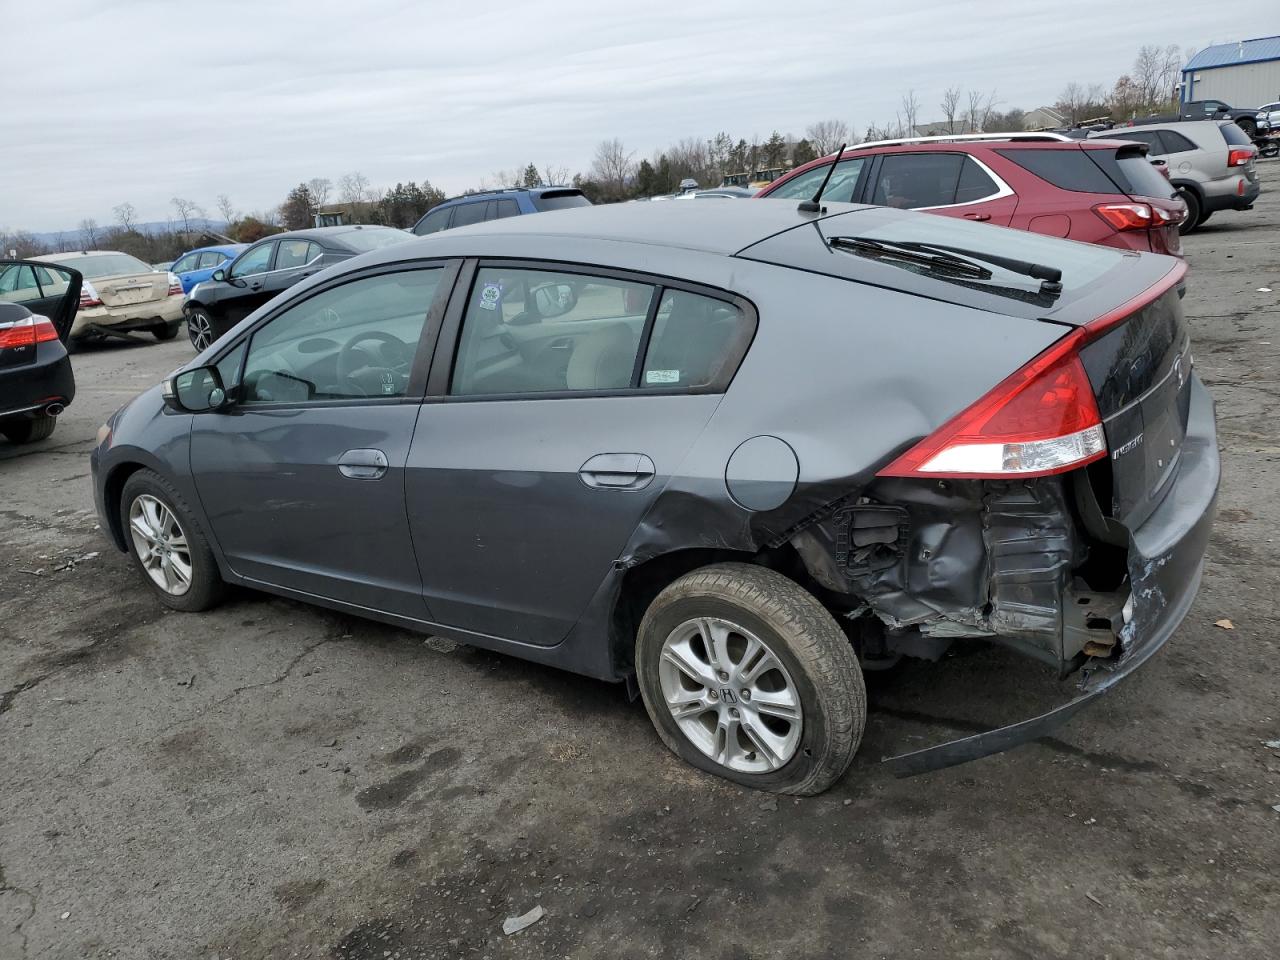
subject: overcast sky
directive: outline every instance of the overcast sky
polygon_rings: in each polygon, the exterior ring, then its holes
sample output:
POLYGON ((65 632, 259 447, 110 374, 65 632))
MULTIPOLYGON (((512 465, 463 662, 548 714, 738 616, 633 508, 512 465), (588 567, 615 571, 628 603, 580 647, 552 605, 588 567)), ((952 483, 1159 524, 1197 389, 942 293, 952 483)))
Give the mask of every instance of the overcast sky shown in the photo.
POLYGON ((1128 4, 1114 0, 865 3, 851 0, 587 2, 439 2, 435 0, 223 0, 202 4, 133 0, 62 0, 35 17, 33 0, 2 0, 5 108, 0 151, 0 229, 71 230, 86 216, 110 224, 113 206, 128 200, 142 221, 172 217, 171 197, 191 198, 216 217, 215 196, 226 192, 242 212, 274 207, 301 180, 361 170, 376 187, 425 178, 448 193, 460 192, 499 171, 532 162, 585 170, 599 140, 616 136, 641 157, 685 136, 767 137, 774 129, 799 135, 813 121, 836 117, 864 127, 891 119, 902 94, 912 87, 923 104, 920 120, 936 119, 941 91, 950 84, 996 91, 1004 109, 1050 103, 1068 81, 1112 83, 1145 42, 1193 47, 1280 32, 1276 0, 1166 0, 1128 4))

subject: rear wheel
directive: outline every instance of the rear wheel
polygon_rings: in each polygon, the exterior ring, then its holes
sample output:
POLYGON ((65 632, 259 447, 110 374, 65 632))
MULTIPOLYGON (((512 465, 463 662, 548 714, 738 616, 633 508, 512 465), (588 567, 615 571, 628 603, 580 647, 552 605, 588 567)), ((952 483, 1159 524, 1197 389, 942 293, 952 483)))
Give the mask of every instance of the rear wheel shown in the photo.
POLYGON ((1203 211, 1200 215, 1196 225, 1198 227, 1202 225, 1209 220, 1212 215, 1212 211, 1203 211))
POLYGON ((646 708, 663 742, 676 754, 696 767, 751 787, 781 793, 807 795, 822 792, 844 773, 856 752, 865 723, 866 701, 862 674, 850 642, 827 610, 797 583, 770 569, 730 562, 697 570, 673 582, 652 602, 641 623, 636 650, 637 677, 646 708))
POLYGON ((42 414, 33 418, 11 421, 0 426, 0 431, 12 444, 23 444, 45 439, 52 434, 56 425, 56 417, 42 414))
POLYGON ((1178 188, 1178 194, 1187 206, 1187 214, 1178 228, 1181 235, 1191 234, 1201 223, 1202 205, 1197 194, 1192 190, 1184 188, 1178 188))
POLYGON ((189 340, 197 352, 201 352, 211 345, 214 340, 212 316, 203 308, 197 306, 188 312, 186 321, 189 340))
POLYGON ((1257 127, 1256 120, 1251 117, 1242 117, 1236 121, 1239 126, 1251 140, 1256 137, 1257 127))
POLYGON ((169 323, 161 324, 151 328, 151 332, 158 341, 169 341, 175 338, 180 328, 180 321, 169 323))
POLYGON ((221 598, 224 588, 211 548, 182 496, 159 474, 143 469, 130 476, 123 487, 120 509, 130 556, 159 600, 169 607, 186 612, 202 611, 215 605, 221 598))

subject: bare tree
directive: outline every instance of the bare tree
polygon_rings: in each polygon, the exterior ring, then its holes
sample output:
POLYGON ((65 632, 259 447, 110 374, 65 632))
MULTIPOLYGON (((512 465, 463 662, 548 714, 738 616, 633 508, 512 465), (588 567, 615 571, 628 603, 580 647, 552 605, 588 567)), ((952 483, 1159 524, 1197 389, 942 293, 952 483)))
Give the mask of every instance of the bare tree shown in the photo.
POLYGON ((569 167, 561 165, 545 164, 541 168, 545 182, 549 185, 563 185, 571 182, 572 175, 569 167))
POLYGON ((959 108, 961 97, 961 90, 959 86, 946 88, 940 106, 949 134, 955 134, 959 132, 956 128, 956 123, 961 114, 959 108))
POLYGON ((224 193, 217 196, 217 208, 222 218, 229 224, 238 219, 233 203, 227 194, 224 193))
POLYGON ((134 222, 136 218, 136 209, 131 202, 126 201, 114 207, 113 212, 118 222, 126 233, 134 231, 134 222))
POLYGON ((1134 62, 1131 77, 1144 106, 1153 106, 1168 102, 1173 97, 1173 90, 1182 62, 1180 50, 1175 44, 1162 48, 1156 45, 1144 45, 1140 49, 1134 62))
POLYGON ((967 104, 965 112, 965 121, 971 133, 981 133, 985 131, 999 102, 995 89, 985 96, 979 91, 969 91, 967 95, 967 104))
POLYGON ((819 156, 824 156, 835 152, 839 147, 841 143, 847 143, 849 139, 850 128, 844 121, 836 120, 823 120, 808 126, 805 132, 806 136, 819 156))
POLYGON ((908 136, 914 136, 920 108, 920 103, 913 89, 902 96, 899 114, 900 118, 899 125, 902 129, 899 135, 908 136))
POLYGON ((600 142, 597 146, 591 169, 592 176, 604 186, 617 194, 624 192, 632 172, 634 151, 627 151, 622 141, 618 137, 600 142))
POLYGON ((317 208, 324 206, 327 202, 332 190, 332 182, 327 178, 311 178, 307 183, 308 189, 317 208))
POLYGON ((376 198, 372 193, 368 179, 360 171, 354 171, 343 175, 339 180, 338 187, 341 202, 345 204, 354 204, 366 202, 376 198))
POLYGON ((185 235, 190 233, 190 220, 200 212, 197 204, 193 201, 178 197, 173 197, 170 201, 182 223, 182 232, 185 235))
POLYGON ((85 218, 80 221, 79 227, 81 242, 85 248, 91 248, 96 250, 98 246, 98 233, 99 229, 97 221, 92 218, 85 218))

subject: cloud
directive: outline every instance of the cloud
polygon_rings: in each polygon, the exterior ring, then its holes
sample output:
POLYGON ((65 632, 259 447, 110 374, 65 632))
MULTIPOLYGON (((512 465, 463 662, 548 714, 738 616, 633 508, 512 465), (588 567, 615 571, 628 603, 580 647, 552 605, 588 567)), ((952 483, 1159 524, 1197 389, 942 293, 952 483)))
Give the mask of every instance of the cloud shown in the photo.
POLYGON ((1265 23, 1271 2, 1165 3, 1159 10, 1092 0, 1072 4, 909 2, 889 8, 846 0, 800 0, 784 5, 722 0, 612 4, 574 0, 532 7, 500 0, 483 6, 395 0, 273 2, 226 0, 197 9, 149 0, 68 0, 46 15, 6 24, 6 88, 25 94, 5 98, 5 136, 0 144, 0 227, 48 230, 71 228, 87 215, 108 223, 113 205, 129 199, 142 220, 166 218, 171 196, 189 197, 212 211, 217 194, 226 193, 244 211, 272 207, 299 181, 360 169, 376 186, 426 178, 450 193, 475 185, 495 170, 545 162, 585 170, 597 141, 616 136, 643 156, 685 136, 767 137, 774 129, 800 134, 810 122, 834 116, 863 127, 891 118, 904 91, 914 88, 928 120, 948 84, 996 91, 1007 106, 1032 107, 1052 100, 1068 81, 1111 83, 1145 42, 1207 46, 1222 23, 1265 23))

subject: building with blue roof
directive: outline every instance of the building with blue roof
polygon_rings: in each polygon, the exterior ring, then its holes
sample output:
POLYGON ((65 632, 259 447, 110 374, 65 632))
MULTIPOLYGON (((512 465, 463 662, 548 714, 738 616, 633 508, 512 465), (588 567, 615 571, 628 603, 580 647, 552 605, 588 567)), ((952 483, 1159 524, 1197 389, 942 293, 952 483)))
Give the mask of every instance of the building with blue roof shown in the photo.
POLYGON ((1221 100, 1237 108, 1249 108, 1280 100, 1280 36, 1271 36, 1209 46, 1192 57, 1182 71, 1181 98, 1182 103, 1211 99, 1221 100))

